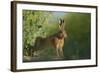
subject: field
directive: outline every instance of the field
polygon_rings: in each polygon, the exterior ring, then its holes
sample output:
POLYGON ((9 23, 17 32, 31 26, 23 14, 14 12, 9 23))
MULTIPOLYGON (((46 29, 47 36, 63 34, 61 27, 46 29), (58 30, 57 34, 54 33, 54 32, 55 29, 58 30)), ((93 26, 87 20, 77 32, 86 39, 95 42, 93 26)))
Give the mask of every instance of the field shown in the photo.
POLYGON ((91 57, 91 14, 89 13, 82 13, 68 12, 64 12, 56 11, 58 12, 50 11, 44 11, 28 10, 23 10, 23 61, 26 62, 39 61, 43 61, 60 60, 73 60, 86 59, 90 59, 91 57), (46 48, 42 49, 43 46, 40 43, 39 48, 40 48, 37 52, 35 56, 31 57, 30 54, 30 46, 34 46, 35 41, 36 43, 36 38, 39 37, 44 37, 44 38, 48 36, 52 35, 59 31, 59 25, 58 27, 59 22, 59 18, 60 18, 64 19, 65 23, 65 30, 68 36, 65 40, 64 46, 63 49, 64 53, 64 57, 57 58, 55 48, 50 47, 49 45, 45 44, 46 48))

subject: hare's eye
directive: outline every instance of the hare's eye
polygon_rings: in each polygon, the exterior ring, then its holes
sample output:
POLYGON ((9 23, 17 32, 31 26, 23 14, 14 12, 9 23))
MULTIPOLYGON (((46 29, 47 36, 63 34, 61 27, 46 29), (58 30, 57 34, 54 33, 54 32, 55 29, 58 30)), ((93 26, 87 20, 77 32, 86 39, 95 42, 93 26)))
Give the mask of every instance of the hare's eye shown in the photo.
POLYGON ((38 24, 38 28, 41 28, 43 26, 39 25, 38 24))

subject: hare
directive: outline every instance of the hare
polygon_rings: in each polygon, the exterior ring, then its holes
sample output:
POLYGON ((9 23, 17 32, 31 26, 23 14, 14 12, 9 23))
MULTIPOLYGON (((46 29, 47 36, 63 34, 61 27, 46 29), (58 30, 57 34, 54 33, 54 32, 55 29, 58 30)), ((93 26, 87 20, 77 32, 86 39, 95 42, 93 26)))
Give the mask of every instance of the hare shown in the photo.
POLYGON ((45 38, 41 37, 37 37, 35 42, 34 46, 31 46, 30 52, 31 50, 31 55, 32 57, 34 52, 45 48, 47 44, 48 47, 48 45, 54 48, 55 48, 57 56, 58 57, 63 56, 63 50, 64 44, 64 40, 67 36, 66 32, 65 32, 64 28, 65 24, 64 26, 64 20, 63 19, 59 19, 59 31, 56 33, 52 35, 45 38))

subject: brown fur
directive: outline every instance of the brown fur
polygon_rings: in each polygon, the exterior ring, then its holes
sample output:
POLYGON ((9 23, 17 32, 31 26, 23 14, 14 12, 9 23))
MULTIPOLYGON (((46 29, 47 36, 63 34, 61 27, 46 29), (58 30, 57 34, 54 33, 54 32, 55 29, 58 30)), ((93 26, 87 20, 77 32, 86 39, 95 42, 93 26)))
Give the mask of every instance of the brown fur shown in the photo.
POLYGON ((46 47, 46 43, 48 47, 48 45, 56 49, 57 56, 60 57, 58 56, 63 56, 63 50, 64 44, 64 40, 67 36, 67 35, 64 29, 64 19, 63 21, 61 20, 60 19, 59 29, 60 30, 56 33, 48 37, 44 38, 40 37, 37 37, 35 43, 34 47, 31 49, 31 54, 35 51, 42 49, 46 47))

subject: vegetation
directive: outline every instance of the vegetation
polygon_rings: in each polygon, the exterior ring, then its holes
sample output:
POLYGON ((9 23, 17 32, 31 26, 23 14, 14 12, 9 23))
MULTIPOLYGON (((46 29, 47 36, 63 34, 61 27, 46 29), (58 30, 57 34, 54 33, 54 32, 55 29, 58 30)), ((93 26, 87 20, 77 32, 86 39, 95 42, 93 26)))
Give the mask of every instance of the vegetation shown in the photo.
MULTIPOLYGON (((67 12, 61 12, 45 11, 39 11, 27 10, 23 10, 23 55, 25 56, 29 56, 29 45, 34 45, 36 38, 37 37, 46 37, 51 35, 55 33, 59 30, 58 25, 59 22, 58 21, 59 18, 63 18, 65 21, 65 29, 68 35, 68 38, 65 39, 64 50, 64 56, 66 60, 70 60, 83 59, 90 59, 91 55, 90 56, 91 46, 90 48, 91 44, 91 18, 89 13, 83 13, 67 12)), ((39 56, 45 60, 45 59, 49 59, 56 55, 55 53, 55 49, 50 49, 50 47, 47 48, 49 49, 45 49, 41 51, 43 52, 39 51, 41 52, 39 56)))

